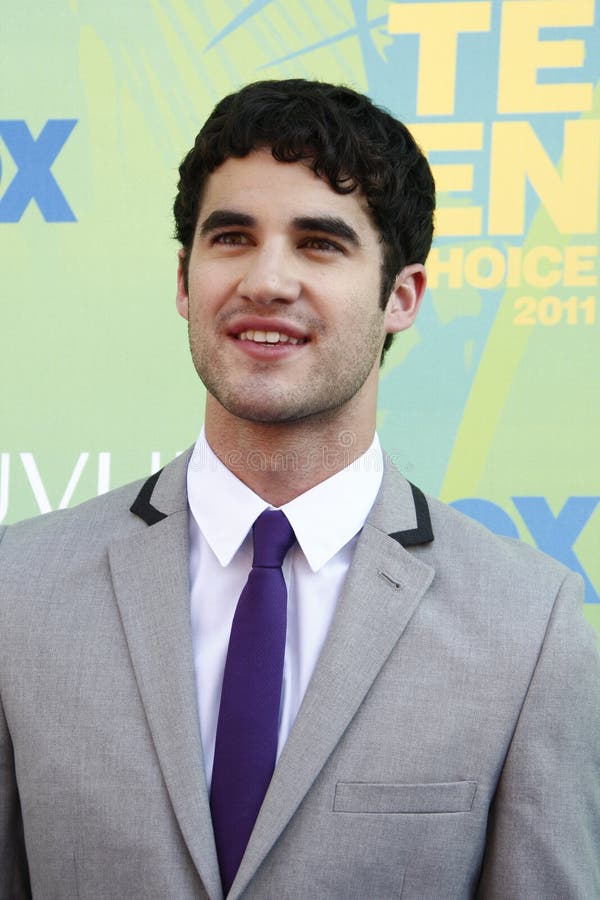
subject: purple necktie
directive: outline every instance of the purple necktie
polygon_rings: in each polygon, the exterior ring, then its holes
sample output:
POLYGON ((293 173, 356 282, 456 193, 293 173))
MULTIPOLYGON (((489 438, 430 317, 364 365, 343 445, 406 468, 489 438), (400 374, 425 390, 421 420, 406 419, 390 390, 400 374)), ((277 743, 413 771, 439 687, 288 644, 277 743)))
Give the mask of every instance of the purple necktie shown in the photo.
POLYGON ((284 558, 294 541, 294 533, 284 513, 278 510, 265 510, 253 524, 254 551, 253 566, 240 596, 233 620, 224 674, 217 728, 210 801, 214 832, 224 893, 228 893, 237 871, 275 767, 287 620, 287 593, 281 567, 284 558))

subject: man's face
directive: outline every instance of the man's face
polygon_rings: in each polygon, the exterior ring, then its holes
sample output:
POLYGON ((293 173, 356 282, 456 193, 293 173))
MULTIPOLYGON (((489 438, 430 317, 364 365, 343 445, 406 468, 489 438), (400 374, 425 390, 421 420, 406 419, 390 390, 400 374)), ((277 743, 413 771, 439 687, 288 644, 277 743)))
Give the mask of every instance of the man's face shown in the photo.
POLYGON ((338 195, 304 163, 279 163, 268 150, 259 150, 243 158, 229 158, 209 177, 204 193, 188 264, 187 285, 180 253, 177 300, 178 311, 189 320, 189 337, 194 364, 210 395, 232 416, 253 422, 280 423, 365 408, 374 414, 380 352, 386 334, 409 327, 415 317, 424 280, 421 266, 407 267, 385 310, 380 308, 381 245, 361 194, 338 195))

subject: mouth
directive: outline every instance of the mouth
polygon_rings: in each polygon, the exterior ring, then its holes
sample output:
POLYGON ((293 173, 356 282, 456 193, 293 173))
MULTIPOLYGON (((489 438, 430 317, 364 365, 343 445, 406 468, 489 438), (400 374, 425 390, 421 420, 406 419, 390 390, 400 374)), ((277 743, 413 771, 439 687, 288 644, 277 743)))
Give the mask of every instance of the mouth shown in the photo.
POLYGON ((240 341, 248 341, 257 344, 280 345, 284 344, 295 345, 303 344, 307 343, 307 338, 297 337, 283 331, 251 329, 248 329, 233 336, 240 341))
POLYGON ((294 357, 305 346, 310 343, 311 338, 308 330, 283 317, 249 315, 237 317, 232 321, 228 330, 228 336, 238 348, 251 358, 257 360, 283 360, 294 357))

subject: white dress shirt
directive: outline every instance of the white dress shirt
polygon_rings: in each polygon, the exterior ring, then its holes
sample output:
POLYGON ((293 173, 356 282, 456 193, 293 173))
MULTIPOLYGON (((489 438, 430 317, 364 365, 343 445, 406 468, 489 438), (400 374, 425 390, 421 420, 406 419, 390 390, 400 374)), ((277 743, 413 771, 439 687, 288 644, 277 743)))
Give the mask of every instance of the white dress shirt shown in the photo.
MULTIPOLYGON (((383 456, 377 435, 368 451, 348 466, 281 507, 294 530, 297 542, 287 555, 282 568, 288 592, 287 629, 278 743, 278 758, 293 725, 331 623, 359 534, 379 490, 383 472, 383 456)), ((221 689, 231 627, 236 605, 251 568, 253 552, 251 529, 256 518, 270 505, 239 480, 213 453, 202 430, 188 465, 187 484, 189 505, 191 620, 198 710, 207 784, 210 788, 221 689)), ((259 456, 248 453, 248 465, 261 465, 259 456)))

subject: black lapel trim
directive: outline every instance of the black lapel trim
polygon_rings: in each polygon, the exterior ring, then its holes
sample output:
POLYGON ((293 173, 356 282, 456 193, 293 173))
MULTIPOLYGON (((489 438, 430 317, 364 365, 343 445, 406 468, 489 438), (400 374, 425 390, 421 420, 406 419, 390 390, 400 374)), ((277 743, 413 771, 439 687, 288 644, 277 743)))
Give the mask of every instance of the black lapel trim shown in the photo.
POLYGON ((162 469, 153 475, 145 482, 135 500, 131 506, 130 511, 139 517, 149 525, 153 525, 167 517, 166 514, 160 511, 153 506, 150 501, 155 486, 162 471, 162 469))
POLYGON ((434 538, 428 504, 424 495, 416 486, 409 482, 412 492, 416 515, 417 523, 416 528, 390 534, 390 536, 400 543, 403 547, 407 547, 432 542, 434 538))

